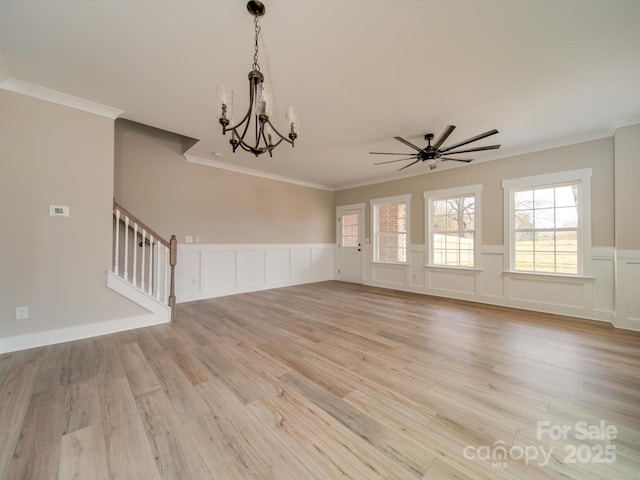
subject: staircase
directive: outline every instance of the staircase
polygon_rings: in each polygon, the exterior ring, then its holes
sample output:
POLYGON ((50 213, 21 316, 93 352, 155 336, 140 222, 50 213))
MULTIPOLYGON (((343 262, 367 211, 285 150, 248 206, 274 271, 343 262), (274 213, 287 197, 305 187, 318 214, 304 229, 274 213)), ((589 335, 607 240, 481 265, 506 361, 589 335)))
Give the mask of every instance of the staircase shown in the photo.
POLYGON ((169 241, 163 238, 116 202, 114 200, 114 232, 112 269, 109 273, 107 283, 109 287, 155 314, 163 321, 175 321, 175 268, 177 257, 177 240, 174 234, 169 241))

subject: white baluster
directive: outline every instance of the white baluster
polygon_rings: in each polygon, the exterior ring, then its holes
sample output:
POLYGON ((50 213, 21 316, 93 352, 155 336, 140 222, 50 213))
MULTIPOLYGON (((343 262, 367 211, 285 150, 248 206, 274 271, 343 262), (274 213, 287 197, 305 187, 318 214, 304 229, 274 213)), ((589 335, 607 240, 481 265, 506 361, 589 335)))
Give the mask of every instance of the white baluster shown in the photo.
POLYGON ((141 264, 141 290, 145 291, 145 242, 146 232, 144 228, 142 230, 142 243, 141 264))
POLYGON ((149 272, 148 276, 149 280, 149 287, 148 291, 149 295, 153 295, 153 245, 154 239, 152 234, 150 234, 149 237, 150 250, 149 255, 149 272))
POLYGON ((132 282, 134 286, 137 286, 137 256, 138 234, 138 224, 134 221, 134 231, 133 238, 134 236, 133 255, 133 267, 132 282))
POLYGON ((125 224, 124 247, 124 279, 129 281, 128 272, 128 240, 129 224, 130 220, 128 215, 125 215, 125 224))
POLYGON ((115 237, 114 260, 114 272, 117 276, 119 272, 119 232, 120 214, 120 210, 116 208, 115 211, 116 222, 115 233, 115 237))
POLYGON ((160 266, 160 254, 161 246, 162 246, 159 241, 158 241, 156 245, 156 267, 155 294, 155 298, 160 301, 160 286, 159 282, 160 266))
POLYGON ((168 280, 169 264, 169 248, 165 246, 164 249, 164 292, 163 303, 167 304, 168 294, 168 290, 169 284, 168 280))

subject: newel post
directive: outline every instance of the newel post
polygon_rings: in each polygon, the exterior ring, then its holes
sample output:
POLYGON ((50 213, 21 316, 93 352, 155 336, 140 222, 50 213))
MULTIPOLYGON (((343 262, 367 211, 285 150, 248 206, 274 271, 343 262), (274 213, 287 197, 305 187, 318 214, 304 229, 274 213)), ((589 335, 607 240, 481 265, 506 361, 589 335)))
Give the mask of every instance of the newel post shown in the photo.
POLYGON ((169 305, 171 309, 171 321, 175 321, 175 306, 176 302, 175 291, 175 266, 177 262, 177 239, 175 235, 172 235, 170 241, 170 256, 169 261, 171 270, 170 281, 170 288, 169 305))

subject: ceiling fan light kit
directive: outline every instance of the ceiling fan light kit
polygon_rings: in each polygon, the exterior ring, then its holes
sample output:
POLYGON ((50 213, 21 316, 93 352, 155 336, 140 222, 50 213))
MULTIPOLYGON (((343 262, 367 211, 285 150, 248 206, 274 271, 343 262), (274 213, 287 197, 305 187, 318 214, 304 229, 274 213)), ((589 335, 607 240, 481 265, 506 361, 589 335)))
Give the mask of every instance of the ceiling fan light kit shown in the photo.
POLYGON ((254 17, 255 35, 254 52, 252 70, 248 73, 249 87, 249 106, 247 112, 239 123, 234 124, 233 105, 233 92, 231 88, 223 85, 217 88, 217 103, 220 114, 219 122, 222 127, 222 133, 232 132, 230 141, 234 154, 238 147, 257 156, 267 153, 272 157, 272 151, 284 141, 294 146, 295 141, 299 133, 299 121, 295 107, 288 107, 285 115, 287 123, 287 129, 286 136, 280 133, 271 122, 273 106, 273 93, 270 85, 265 82, 258 63, 258 57, 259 51, 258 42, 261 29, 258 19, 266 13, 266 8, 261 1, 252 0, 247 3, 247 9, 254 17))
POLYGON ((414 150, 418 153, 400 153, 378 152, 369 152, 370 154, 379 155, 400 155, 409 157, 376 163, 373 165, 377 165, 410 160, 414 161, 400 168, 399 171, 403 170, 421 161, 427 163, 432 171, 436 168, 438 160, 443 161, 455 161, 468 163, 474 160, 472 159, 450 157, 450 155, 497 149, 502 145, 494 145, 456 150, 460 147, 483 139, 498 133, 498 130, 494 129, 476 136, 446 147, 441 147, 456 127, 452 125, 448 125, 437 141, 432 145, 431 143, 434 138, 434 133, 428 133, 424 137, 427 142, 427 146, 423 148, 417 146, 400 137, 393 138, 414 150))

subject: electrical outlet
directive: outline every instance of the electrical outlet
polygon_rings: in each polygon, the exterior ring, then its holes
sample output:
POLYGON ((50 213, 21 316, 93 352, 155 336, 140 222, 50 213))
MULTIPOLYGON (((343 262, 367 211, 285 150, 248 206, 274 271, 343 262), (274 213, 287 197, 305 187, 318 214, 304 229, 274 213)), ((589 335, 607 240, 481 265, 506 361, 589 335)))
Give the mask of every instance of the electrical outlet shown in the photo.
POLYGON ((17 307, 16 310, 16 320, 21 320, 28 319, 28 308, 27 306, 23 306, 21 307, 17 307))
POLYGON ((191 235, 185 235, 185 243, 193 243, 193 236, 191 235))

